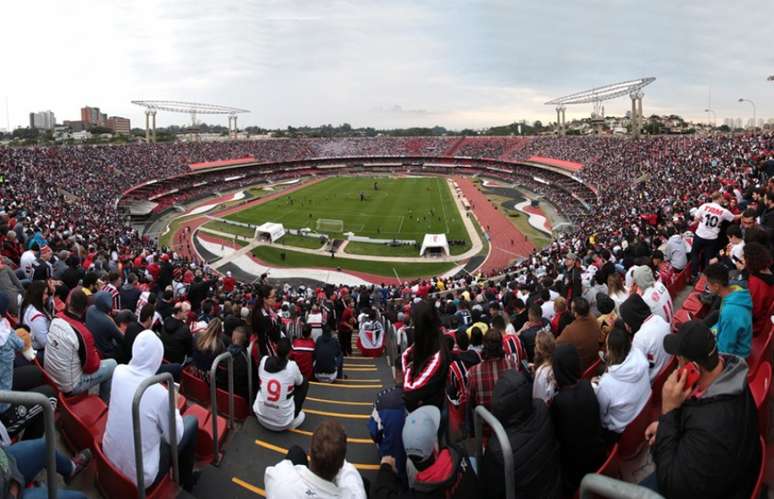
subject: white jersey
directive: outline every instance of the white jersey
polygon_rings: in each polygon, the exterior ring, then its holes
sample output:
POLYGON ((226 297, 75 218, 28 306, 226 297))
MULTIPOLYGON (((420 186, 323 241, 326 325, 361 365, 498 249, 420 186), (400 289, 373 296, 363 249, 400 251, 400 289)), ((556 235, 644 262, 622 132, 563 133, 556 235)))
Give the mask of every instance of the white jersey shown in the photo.
POLYGON ((649 372, 650 380, 652 381, 668 361, 671 356, 664 350, 663 343, 664 337, 670 333, 670 325, 659 315, 653 314, 644 321, 639 330, 635 334, 632 342, 632 346, 639 349, 645 356, 649 364, 649 372))
POLYGON ((718 238, 720 231, 720 226, 723 221, 730 222, 734 220, 734 215, 729 211, 716 203, 713 202, 704 204, 696 211, 695 218, 699 219, 699 224, 695 232, 698 237, 707 240, 714 240, 718 238))
POLYGON ((255 400, 253 409, 261 425, 269 429, 277 431, 283 431, 289 428, 295 417, 295 407, 293 398, 295 386, 302 384, 304 379, 295 361, 289 360, 285 368, 278 372, 270 373, 264 369, 268 357, 266 356, 261 359, 259 371, 260 389, 255 400))
POLYGON ((673 316, 673 307, 671 297, 668 290, 661 281, 656 281, 654 285, 639 293, 643 300, 649 307, 652 313, 658 315, 670 324, 673 316))
POLYGON ((37 258, 34 251, 28 250, 21 255, 20 260, 20 267, 23 271, 26 278, 30 280, 33 276, 34 270, 34 264, 37 258))

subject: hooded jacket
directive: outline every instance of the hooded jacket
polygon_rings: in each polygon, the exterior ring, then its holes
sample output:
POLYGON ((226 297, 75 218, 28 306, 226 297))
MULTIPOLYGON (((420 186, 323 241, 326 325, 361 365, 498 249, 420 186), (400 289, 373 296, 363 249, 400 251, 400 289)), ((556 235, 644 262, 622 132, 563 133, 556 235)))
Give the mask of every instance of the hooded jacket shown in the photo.
POLYGON ((621 433, 630 422, 634 420, 650 399, 651 391, 648 362, 644 355, 638 348, 632 347, 622 363, 610 366, 600 379, 597 392, 602 426, 614 432, 621 433))
POLYGON ((110 316, 112 309, 113 303, 111 294, 106 291, 99 291, 94 296, 94 304, 88 307, 86 314, 86 325, 93 335, 96 347, 103 358, 116 358, 120 357, 120 349, 123 342, 123 336, 114 321, 110 316))
MULTIPOLYGON (((0 317, 0 390, 13 390, 14 359, 17 351, 21 351, 24 347, 24 343, 16 334, 13 330, 8 320, 4 317, 0 317)), ((12 405, 8 403, 2 403, 0 406, 0 413, 4 412, 12 405)))
POLYGON ((746 358, 750 355, 752 336, 752 299, 750 293, 742 287, 734 285, 731 292, 722 299, 718 323, 713 326, 712 330, 716 334, 719 352, 735 355, 746 358))
POLYGON ((183 322, 171 315, 165 319, 164 324, 163 333, 161 336, 164 348, 164 358, 170 362, 177 363, 183 363, 186 357, 192 354, 193 348, 193 340, 192 335, 188 327, 183 322))
MULTIPOLYGON (((161 340, 151 330, 145 330, 137 336, 132 347, 132 358, 128 365, 118 365, 113 374, 107 422, 103 440, 103 449, 109 461, 131 481, 136 484, 136 472, 134 450, 132 411, 132 403, 136 390, 140 383, 157 372, 161 364, 164 352, 161 340)), ((149 387, 145 392, 140 403, 140 418, 144 475, 144 481, 147 488, 153 483, 158 473, 161 438, 170 443, 168 391, 162 385, 156 384, 149 387)), ((183 435, 183 420, 177 408, 175 408, 176 426, 176 436, 178 443, 183 435)))
POLYGON ((766 332, 770 323, 770 316, 769 312, 774 301, 774 274, 755 273, 750 275, 748 279, 748 286, 752 301, 753 327, 753 335, 757 336, 766 332))
MULTIPOLYGON (((547 406, 542 400, 532 398, 532 385, 523 373, 511 370, 504 373, 495 386, 492 404, 492 412, 503 425, 512 449, 514 468, 512 472, 515 480, 517 497, 556 498, 561 497, 561 470, 559 461, 560 451, 547 406)), ((485 498, 502 498, 506 497, 504 469, 504 460, 499 440, 495 438, 490 438, 481 466, 481 488, 485 498)))
POLYGON ((747 384, 748 366, 743 359, 730 355, 723 357, 725 364, 722 374, 703 393, 689 397, 680 407, 661 416, 652 453, 655 464, 659 490, 665 497, 736 498, 749 498, 757 478, 761 457, 755 404, 747 384))

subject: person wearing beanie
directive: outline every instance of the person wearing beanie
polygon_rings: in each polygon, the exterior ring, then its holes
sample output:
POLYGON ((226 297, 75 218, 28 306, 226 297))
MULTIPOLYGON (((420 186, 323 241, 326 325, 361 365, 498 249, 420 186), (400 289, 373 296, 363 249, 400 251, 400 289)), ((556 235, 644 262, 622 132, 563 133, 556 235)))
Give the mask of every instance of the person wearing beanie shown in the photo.
POLYGON ((618 317, 614 300, 604 293, 597 293, 596 298, 597 308, 600 314, 597 318, 601 333, 601 343, 605 344, 607 336, 612 329, 618 317))
POLYGON ((670 333, 670 325, 659 316, 651 313, 650 309, 639 295, 633 294, 620 306, 620 313, 628 333, 633 336, 632 347, 637 348, 644 354, 649 364, 649 374, 651 382, 669 361, 670 357, 663 348, 663 338, 670 333))
POLYGON ((666 322, 671 324, 673 313, 673 306, 671 297, 667 289, 662 282, 655 280, 652 269, 649 266, 644 265, 640 266, 635 266, 632 274, 633 280, 633 285, 631 291, 640 295, 649 307, 652 313, 661 316, 666 322))

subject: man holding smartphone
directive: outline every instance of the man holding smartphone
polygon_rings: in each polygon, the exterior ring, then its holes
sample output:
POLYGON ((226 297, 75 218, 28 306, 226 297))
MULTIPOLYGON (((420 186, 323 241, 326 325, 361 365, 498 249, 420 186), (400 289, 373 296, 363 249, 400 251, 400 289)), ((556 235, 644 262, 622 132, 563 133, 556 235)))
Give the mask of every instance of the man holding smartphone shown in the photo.
POLYGON ((641 483, 667 497, 749 498, 756 481, 761 458, 760 451, 756 407, 747 382, 748 369, 745 360, 737 356, 720 354, 714 337, 709 328, 700 320, 693 320, 683 324, 678 332, 664 337, 664 348, 668 354, 677 355, 679 368, 672 373, 665 383, 662 392, 661 416, 646 429, 645 436, 650 445, 656 471, 641 483), (688 379, 692 368, 698 371, 698 380, 689 385, 688 379))

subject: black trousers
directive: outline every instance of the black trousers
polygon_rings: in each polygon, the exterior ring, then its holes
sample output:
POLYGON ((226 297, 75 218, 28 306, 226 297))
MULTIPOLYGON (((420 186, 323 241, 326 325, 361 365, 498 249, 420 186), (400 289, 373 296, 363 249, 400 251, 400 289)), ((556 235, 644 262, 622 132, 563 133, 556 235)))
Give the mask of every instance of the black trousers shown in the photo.
MULTIPOLYGON (((43 410, 40 406, 27 406, 12 404, 4 413, 0 414, 0 419, 6 427, 10 436, 14 436, 24 430, 23 440, 39 439, 45 435, 45 422, 43 410)), ((40 370, 33 364, 14 368, 12 390, 17 391, 30 391, 40 393, 46 396, 55 410, 57 405, 55 390, 47 385, 40 370)))
POLYGON ((691 272, 691 276, 694 277, 707 266, 710 259, 716 255, 718 251, 717 244, 718 243, 717 239, 713 240, 704 239, 698 236, 694 236, 690 257, 691 272))
POLYGON ((304 402, 308 392, 309 384, 308 380, 305 379, 303 383, 295 387, 293 395, 294 403, 295 406, 294 417, 299 415, 302 410, 304 402))
POLYGON ((340 330, 338 333, 338 337, 342 353, 345 356, 352 356, 352 343, 351 345, 352 337, 352 330, 340 330))

